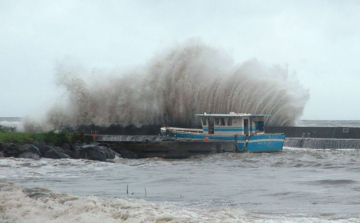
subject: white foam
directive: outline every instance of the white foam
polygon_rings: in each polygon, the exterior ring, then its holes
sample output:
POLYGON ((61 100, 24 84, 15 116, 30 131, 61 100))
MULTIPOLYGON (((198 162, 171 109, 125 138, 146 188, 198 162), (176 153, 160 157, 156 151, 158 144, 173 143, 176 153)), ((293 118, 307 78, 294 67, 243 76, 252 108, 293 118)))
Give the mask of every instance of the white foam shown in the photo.
MULTIPOLYGON (((18 186, 11 182, 1 180, 0 185, 0 222, 26 222, 30 223, 47 222, 55 223, 60 222, 73 222, 80 223, 105 222, 109 223, 114 222, 191 222, 334 222, 334 221, 313 217, 268 215, 252 214, 239 209, 201 209, 178 207, 164 203, 158 204, 138 199, 113 198, 109 199, 91 196, 82 197, 63 194, 58 194, 46 189, 34 188, 36 189, 25 189, 18 186)), ((335 222, 358 222, 360 219, 342 219, 335 222)))

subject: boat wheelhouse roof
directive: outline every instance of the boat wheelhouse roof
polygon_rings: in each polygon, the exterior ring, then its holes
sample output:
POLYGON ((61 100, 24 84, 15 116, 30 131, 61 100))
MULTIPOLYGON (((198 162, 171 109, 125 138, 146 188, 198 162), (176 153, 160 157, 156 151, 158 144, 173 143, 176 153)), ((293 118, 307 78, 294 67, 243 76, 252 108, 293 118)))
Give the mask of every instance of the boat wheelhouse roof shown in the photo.
POLYGON ((195 116, 200 117, 215 117, 213 118, 222 117, 270 117, 273 115, 265 114, 257 114, 243 113, 239 113, 231 112, 228 114, 209 114, 205 113, 201 114, 195 114, 195 116))

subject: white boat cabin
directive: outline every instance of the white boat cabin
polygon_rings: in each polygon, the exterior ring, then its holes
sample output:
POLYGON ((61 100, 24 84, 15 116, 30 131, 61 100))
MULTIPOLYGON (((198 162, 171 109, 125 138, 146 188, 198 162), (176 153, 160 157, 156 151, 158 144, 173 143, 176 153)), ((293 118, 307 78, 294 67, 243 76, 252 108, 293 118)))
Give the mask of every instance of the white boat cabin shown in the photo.
POLYGON ((196 114, 196 116, 200 118, 202 126, 203 132, 205 134, 228 135, 233 135, 237 134, 242 135, 248 135, 259 134, 264 133, 264 126, 265 118, 271 117, 271 115, 258 114, 254 115, 255 114, 239 113, 231 112, 228 114, 196 114))

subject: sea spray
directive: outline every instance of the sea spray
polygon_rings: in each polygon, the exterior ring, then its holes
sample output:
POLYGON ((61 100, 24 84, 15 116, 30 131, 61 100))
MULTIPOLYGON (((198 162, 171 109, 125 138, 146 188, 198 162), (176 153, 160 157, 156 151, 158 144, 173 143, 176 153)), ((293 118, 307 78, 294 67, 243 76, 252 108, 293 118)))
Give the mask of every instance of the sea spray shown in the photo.
POLYGON ((90 74, 79 67, 62 64, 57 65, 57 85, 65 89, 65 100, 52 108, 47 113, 47 122, 54 128, 60 129, 69 126, 89 125, 108 126, 115 124, 127 125, 132 124, 139 126, 146 124, 186 126, 191 127, 199 124, 193 114, 199 113, 228 113, 232 111, 242 113, 272 114, 272 118, 266 124, 276 126, 286 126, 293 125, 298 118, 302 115, 304 107, 309 98, 309 92, 301 86, 294 75, 290 75, 287 68, 277 65, 270 67, 255 59, 249 60, 242 64, 235 64, 229 54, 223 50, 215 48, 205 44, 198 40, 191 40, 166 50, 155 56, 145 65, 132 70, 105 72, 94 69, 90 74))

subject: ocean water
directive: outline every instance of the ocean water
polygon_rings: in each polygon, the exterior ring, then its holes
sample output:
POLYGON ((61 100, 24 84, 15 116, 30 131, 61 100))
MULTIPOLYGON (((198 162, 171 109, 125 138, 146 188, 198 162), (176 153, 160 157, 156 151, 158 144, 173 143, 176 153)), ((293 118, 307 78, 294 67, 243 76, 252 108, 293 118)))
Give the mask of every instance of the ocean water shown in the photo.
POLYGON ((158 158, 132 160, 117 158, 114 163, 69 159, 55 160, 45 159, 35 160, 12 158, 0 159, 0 222, 360 222, 360 149, 325 150, 285 148, 281 153, 248 153, 236 154, 230 153, 199 156, 181 160, 166 160, 158 158))

